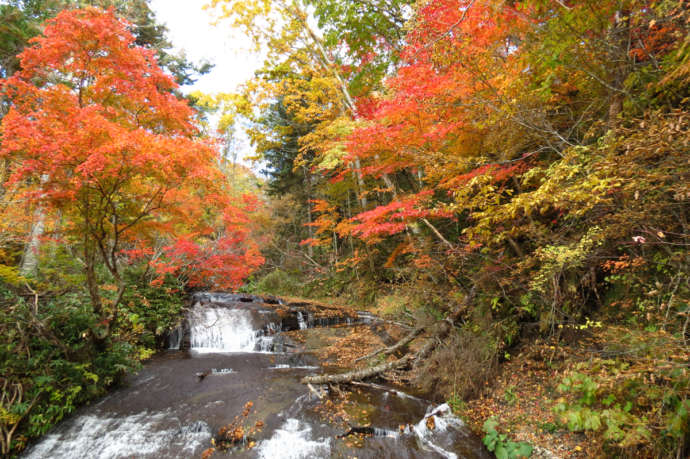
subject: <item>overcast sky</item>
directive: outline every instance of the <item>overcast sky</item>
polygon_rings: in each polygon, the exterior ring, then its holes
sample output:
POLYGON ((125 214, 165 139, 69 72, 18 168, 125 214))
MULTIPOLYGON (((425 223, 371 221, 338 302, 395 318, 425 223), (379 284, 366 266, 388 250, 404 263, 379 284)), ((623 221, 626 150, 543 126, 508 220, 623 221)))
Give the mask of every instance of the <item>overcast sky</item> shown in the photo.
POLYGON ((232 92, 242 83, 252 77, 254 72, 261 65, 261 59, 250 51, 250 43, 246 38, 233 33, 227 25, 211 26, 213 19, 208 11, 201 9, 208 0, 150 0, 151 7, 156 14, 158 21, 165 24, 169 30, 169 36, 176 50, 183 50, 192 62, 197 63, 205 59, 216 65, 211 73, 201 77, 193 87, 184 88, 185 92, 200 90, 207 93, 232 92))

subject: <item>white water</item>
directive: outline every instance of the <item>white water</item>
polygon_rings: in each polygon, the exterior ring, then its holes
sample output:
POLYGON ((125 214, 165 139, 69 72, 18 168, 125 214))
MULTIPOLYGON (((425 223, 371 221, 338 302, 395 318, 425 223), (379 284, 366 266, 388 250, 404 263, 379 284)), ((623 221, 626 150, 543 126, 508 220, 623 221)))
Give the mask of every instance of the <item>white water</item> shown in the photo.
POLYGON ((276 364, 278 365, 271 366, 268 368, 272 370, 289 369, 317 369, 320 367, 308 365, 300 365, 280 364, 276 364))
POLYGON ((257 451, 260 458, 269 459, 297 459, 321 457, 330 457, 330 448, 331 438, 312 439, 312 430, 310 426, 296 419, 292 418, 286 421, 274 434, 270 439, 260 442, 257 451))
MULTIPOLYGON (((83 415, 67 421, 62 428, 45 437, 25 456, 32 459, 79 458, 117 459, 122 458, 179 458, 194 457, 195 452, 210 446, 211 428, 201 421, 183 426, 174 415, 177 411, 173 408, 167 411, 143 412, 135 415, 114 417, 99 413, 95 415, 83 415)), ((197 303, 188 315, 191 350, 201 353, 266 352, 273 349, 273 335, 280 331, 280 326, 262 321, 261 316, 241 306, 236 308, 214 307, 197 303)), ((270 437, 260 441, 253 452, 260 457, 293 459, 331 457, 331 448, 338 448, 334 433, 330 436, 323 434, 323 426, 303 419, 304 399, 312 399, 312 393, 308 392, 296 398, 292 407, 278 415, 287 420, 270 437)), ((434 409, 430 408, 422 420, 402 434, 394 430, 375 429, 375 436, 394 440, 403 435, 415 442, 424 456, 457 459, 458 455, 451 451, 458 433, 465 435, 462 421, 452 415, 448 405, 442 405, 434 409), (426 422, 430 416, 434 416, 435 429, 429 429, 426 422)), ((244 359, 249 356, 222 356, 222 363, 210 370, 213 375, 223 376, 229 384, 238 378, 232 368, 234 359, 244 359)), ((317 369, 295 360, 290 363, 276 363, 272 359, 268 370, 295 369, 317 369)), ((154 376, 141 380, 133 386, 137 391, 132 394, 144 393, 154 376)), ((300 329, 313 324, 313 316, 298 314, 300 329)), ((402 392, 378 386, 388 394, 422 401, 402 392)), ((183 337, 181 327, 178 334, 171 336, 171 346, 179 348, 183 337)), ((221 400, 208 403, 198 413, 203 416, 203 412, 225 402, 221 400)), ((216 361, 204 356, 202 360, 216 361)))
POLYGON ((182 328, 179 326, 173 330, 170 334, 169 339, 169 349, 174 350, 179 350, 182 342, 183 332, 182 328))
POLYGON ((66 431, 47 435, 23 457, 31 459, 64 458, 115 459, 137 457, 159 456, 158 452, 162 450, 174 451, 177 456, 166 453, 167 457, 187 458, 202 445, 208 444, 212 435, 209 426, 201 422, 177 428, 160 428, 162 423, 170 420, 170 413, 150 413, 144 412, 136 415, 116 418, 92 416, 82 416, 76 419, 66 431))
POLYGON ((452 411, 448 404, 444 404, 430 410, 421 421, 412 428, 418 439, 418 444, 422 449, 435 452, 448 459, 457 459, 458 455, 443 448, 453 446, 451 445, 444 445, 442 440, 448 436, 441 435, 450 429, 454 429, 460 431, 464 424, 461 420, 452 414, 452 411), (427 419, 434 416, 434 429, 430 430, 427 425, 427 419))
POLYGON ((236 372, 232 369, 227 368, 219 369, 214 369, 216 368, 212 369, 211 373, 215 375, 226 375, 235 373, 236 372))
POLYGON ((300 329, 303 330, 308 328, 308 325, 303 316, 302 312, 297 312, 297 316, 298 324, 300 329))
POLYGON ((272 337, 263 335, 260 331, 255 330, 252 324, 251 311, 241 309, 219 308, 213 308, 196 305, 189 314, 191 350, 201 353, 243 352, 266 351, 270 349, 272 342, 272 337))

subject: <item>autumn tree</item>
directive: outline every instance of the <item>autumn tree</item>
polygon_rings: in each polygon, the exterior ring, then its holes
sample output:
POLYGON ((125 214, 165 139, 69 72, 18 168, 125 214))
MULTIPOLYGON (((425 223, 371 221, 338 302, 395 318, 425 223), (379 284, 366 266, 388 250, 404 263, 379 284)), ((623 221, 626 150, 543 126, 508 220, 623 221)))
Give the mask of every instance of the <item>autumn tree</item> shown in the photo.
MULTIPOLYGON (((196 75, 207 72, 211 65, 204 63, 195 66, 181 54, 176 54, 171 51, 172 46, 166 37, 167 29, 157 22, 147 0, 33 0, 27 1, 11 0, 0 6, 3 17, 3 25, 0 31, 3 37, 3 44, 0 50, 0 74, 7 78, 19 69, 19 61, 16 56, 28 45, 29 40, 40 33, 44 21, 65 10, 89 6, 105 8, 113 7, 118 15, 130 21, 128 27, 135 37, 135 44, 155 51, 160 65, 164 70, 172 74, 178 84, 188 84, 194 81, 196 75)), ((24 227, 29 228, 24 231, 28 234, 22 258, 21 270, 26 274, 35 273, 38 263, 36 253, 41 244, 46 217, 40 208, 30 215, 21 215, 15 207, 13 215, 16 231, 15 237, 19 238, 24 227)), ((9 162, 4 160, 0 169, 0 184, 4 184, 5 179, 11 173, 9 162)), ((6 99, 0 103, 0 119, 6 112, 9 104, 6 99)), ((9 205, 8 201, 0 205, 9 205)), ((4 233, 9 236, 10 231, 4 233)))
MULTIPOLYGON (((289 177, 292 182, 304 184, 290 193, 299 210, 291 215, 300 219, 289 224, 307 224, 309 239, 313 239, 314 218, 310 201, 330 196, 337 201, 344 214, 350 216, 369 207, 371 199, 368 188, 377 188, 379 179, 369 176, 370 185, 364 182, 358 157, 346 157, 345 139, 367 108, 369 92, 380 89, 384 76, 395 70, 406 31, 404 24, 411 12, 408 1, 279 1, 266 2, 240 1, 210 1, 216 15, 223 19, 220 24, 229 24, 246 33, 268 56, 265 67, 245 86, 239 112, 251 120, 248 131, 257 151, 257 157, 270 162, 269 169, 278 168, 274 186, 283 188, 282 178, 289 177), (339 168, 347 168, 353 176, 332 185, 326 180, 339 168)), ((339 235, 331 240, 332 253, 325 247, 322 251, 327 258, 338 259, 339 235)), ((310 243, 305 248, 311 259, 314 250, 310 243)), ((305 260, 306 266, 319 267, 313 260, 305 260)), ((386 187, 394 187, 385 175, 386 187)), ((295 234, 295 230, 286 227, 286 231, 295 234)))
POLYGON ((137 47, 127 23, 117 18, 114 11, 88 8, 63 12, 47 24, 43 36, 36 38, 20 56, 21 70, 3 83, 3 94, 12 100, 12 106, 2 125, 2 156, 16 164, 9 182, 18 186, 30 185, 23 191, 26 198, 50 212, 60 212, 65 222, 62 232, 66 243, 80 250, 92 306, 101 323, 93 331, 97 339, 108 337, 126 287, 122 275, 122 249, 142 241, 150 241, 155 234, 174 235, 196 228, 198 234, 210 234, 200 228, 218 223, 208 219, 223 192, 212 184, 220 175, 214 163, 216 153, 213 146, 197 137, 197 130, 191 121, 193 111, 172 92, 177 87, 171 76, 160 69, 153 50, 137 47), (99 288, 98 267, 102 262, 117 288, 115 297, 105 301, 99 288))

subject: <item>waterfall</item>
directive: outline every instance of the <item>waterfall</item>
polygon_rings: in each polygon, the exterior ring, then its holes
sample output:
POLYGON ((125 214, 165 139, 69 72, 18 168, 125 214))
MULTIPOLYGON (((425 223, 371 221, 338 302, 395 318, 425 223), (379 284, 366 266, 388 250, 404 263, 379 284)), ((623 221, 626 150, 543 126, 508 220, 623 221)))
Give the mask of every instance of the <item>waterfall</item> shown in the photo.
POLYGON ((225 352, 253 352, 257 350, 265 352, 271 350, 272 337, 264 335, 263 330, 256 330, 253 325, 252 315, 249 310, 234 308, 215 308, 197 305, 192 310, 188 317, 190 332, 191 350, 202 353, 225 352))
POLYGON ((180 348, 183 336, 183 330, 181 326, 178 326, 170 333, 168 341, 169 345, 169 349, 174 350, 179 350, 180 348))
POLYGON ((425 416, 420 422, 411 428, 417 438, 419 446, 424 450, 436 453, 448 459, 458 459, 458 455, 450 451, 453 445, 451 440, 453 437, 447 435, 448 429, 453 429, 459 432, 464 427, 464 423, 460 419, 453 415, 451 410, 448 404, 444 404, 434 408, 430 408, 425 416), (434 417, 434 429, 428 427, 427 421, 430 417, 434 417))
POLYGON ((129 457, 143 458, 168 457, 194 457, 196 452, 203 449, 210 441, 213 434, 210 426, 204 422, 198 421, 174 426, 175 415, 168 410, 161 412, 143 412, 127 416, 109 416, 87 415, 73 418, 64 425, 63 429, 54 431, 44 437, 40 442, 29 449, 23 456, 26 459, 80 458, 117 459, 129 457))
POLYGON ((297 312, 297 316, 298 324, 300 329, 303 330, 308 328, 308 325, 303 316, 302 312, 297 312))
POLYGON ((261 420, 270 419, 264 432, 256 433, 252 450, 233 450, 232 455, 257 458, 305 459, 337 456, 468 459, 486 459, 481 444, 452 413, 448 405, 433 407, 426 401, 385 386, 369 385, 362 389, 363 398, 352 397, 353 409, 369 413, 374 424, 366 423, 367 443, 357 446, 335 439, 343 433, 343 424, 324 420, 316 408, 321 402, 299 381, 304 375, 320 369, 312 349, 327 345, 330 334, 320 334, 307 346, 280 332, 366 322, 369 317, 361 313, 358 317, 316 314, 302 303, 273 308, 280 300, 254 301, 252 296, 226 293, 197 293, 193 298, 184 320, 168 333, 168 347, 186 352, 172 351, 152 358, 139 374, 128 376, 129 384, 90 406, 85 406, 33 444, 21 457, 32 459, 72 458, 122 459, 127 458, 170 459, 198 457, 210 446, 217 424, 241 412, 247 400, 255 400, 261 420))

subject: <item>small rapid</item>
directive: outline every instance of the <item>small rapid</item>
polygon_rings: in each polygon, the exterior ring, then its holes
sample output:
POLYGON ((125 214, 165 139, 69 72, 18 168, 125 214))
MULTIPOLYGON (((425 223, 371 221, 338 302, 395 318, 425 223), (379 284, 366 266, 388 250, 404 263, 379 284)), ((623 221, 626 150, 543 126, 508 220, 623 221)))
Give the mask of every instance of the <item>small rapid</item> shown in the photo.
POLYGON ((258 456, 263 459, 273 459, 277 458, 290 459, 315 458, 322 457, 330 457, 332 438, 313 438, 312 426, 294 418, 290 418, 282 424, 280 428, 276 430, 271 438, 263 441, 259 445, 257 449, 258 456))
POLYGON ((157 413, 150 413, 146 411, 131 416, 107 416, 87 415, 81 416, 64 432, 56 432, 48 435, 23 457, 31 459, 54 458, 110 458, 162 456, 167 453, 182 457, 193 454, 207 443, 212 434, 210 426, 200 420, 183 426, 172 415, 170 410, 157 413))

